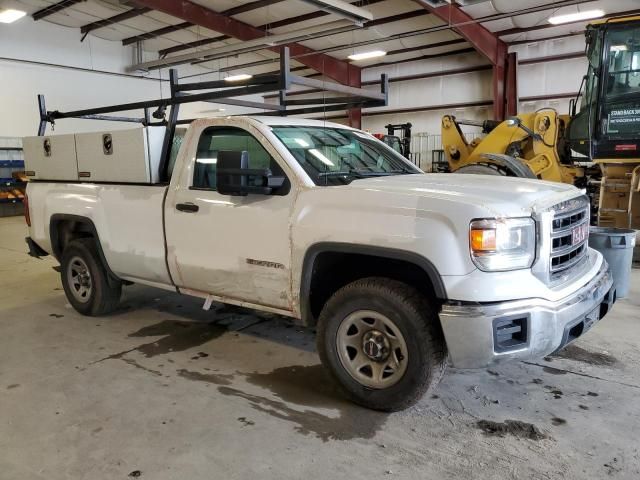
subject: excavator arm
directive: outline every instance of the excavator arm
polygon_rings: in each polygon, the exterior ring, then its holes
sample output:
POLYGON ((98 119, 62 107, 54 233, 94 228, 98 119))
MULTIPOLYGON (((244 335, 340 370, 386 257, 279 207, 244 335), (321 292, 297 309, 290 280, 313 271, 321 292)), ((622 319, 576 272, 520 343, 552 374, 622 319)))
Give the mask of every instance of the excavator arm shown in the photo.
POLYGON ((576 178, 583 176, 581 169, 560 163, 559 133, 562 129, 561 120, 554 109, 544 109, 534 113, 522 114, 508 119, 502 122, 457 120, 455 116, 447 115, 442 118, 442 144, 451 172, 470 173, 479 173, 478 167, 470 170, 469 166, 484 166, 508 176, 514 176, 575 184, 576 178), (461 125, 469 125, 482 128, 483 138, 469 142, 462 131, 461 125))

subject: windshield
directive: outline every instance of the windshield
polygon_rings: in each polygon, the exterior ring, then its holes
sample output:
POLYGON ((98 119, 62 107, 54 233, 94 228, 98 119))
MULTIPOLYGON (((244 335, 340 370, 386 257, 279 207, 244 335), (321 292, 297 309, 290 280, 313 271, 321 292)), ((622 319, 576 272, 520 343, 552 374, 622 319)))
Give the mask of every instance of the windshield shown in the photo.
POLYGON ((608 43, 608 66, 607 89, 607 97, 612 98, 627 95, 635 95, 640 94, 640 25, 636 27, 622 29, 618 31, 612 30, 608 43))
POLYGON ((617 29, 611 29, 609 36, 606 43, 607 49, 604 102, 603 107, 603 116, 606 120, 605 133, 610 139, 636 137, 640 124, 640 25, 634 25, 622 25, 617 29))
POLYGON ((323 127, 297 126, 272 127, 273 132, 282 142, 316 185, 322 186, 341 185, 347 184, 356 179, 383 176, 421 173, 421 171, 385 144, 362 132, 353 130, 323 127))

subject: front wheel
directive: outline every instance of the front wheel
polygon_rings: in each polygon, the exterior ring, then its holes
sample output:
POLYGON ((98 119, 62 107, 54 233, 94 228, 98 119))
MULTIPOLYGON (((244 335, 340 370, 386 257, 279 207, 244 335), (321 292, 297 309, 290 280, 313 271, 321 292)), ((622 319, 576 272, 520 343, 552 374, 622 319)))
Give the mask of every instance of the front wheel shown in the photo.
POLYGON ((337 291, 326 304, 319 318, 317 344, 321 359, 348 398, 365 407, 385 411, 401 410, 413 404, 433 385, 437 384, 443 375, 446 364, 446 348, 438 317, 425 297, 412 287, 400 282, 384 278, 366 278, 354 282, 337 291))
POLYGON ((61 277, 64 290, 70 304, 82 315, 97 316, 109 313, 117 307, 121 295, 122 283, 110 277, 100 259, 95 241, 91 238, 82 238, 70 242, 63 251, 61 262, 61 277))

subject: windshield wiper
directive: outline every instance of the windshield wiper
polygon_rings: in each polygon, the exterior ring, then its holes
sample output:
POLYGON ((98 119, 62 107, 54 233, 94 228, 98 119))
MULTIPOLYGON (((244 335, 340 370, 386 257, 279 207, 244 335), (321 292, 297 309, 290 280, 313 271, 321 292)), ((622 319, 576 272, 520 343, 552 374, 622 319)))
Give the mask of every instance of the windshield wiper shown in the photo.
POLYGON ((359 170, 352 169, 347 171, 330 171, 317 173, 319 177, 329 177, 340 176, 353 177, 357 179, 373 177, 384 176, 388 176, 406 173, 415 173, 408 170, 402 169, 387 171, 379 172, 359 170))
POLYGON ((371 172, 371 176, 384 176, 402 174, 414 174, 418 172, 414 172, 407 169, 393 169, 395 170, 391 170, 383 172, 371 172))
POLYGON ((349 171, 331 171, 321 172, 317 173, 318 177, 324 177, 345 176, 355 176, 356 174, 357 173, 353 170, 349 171))

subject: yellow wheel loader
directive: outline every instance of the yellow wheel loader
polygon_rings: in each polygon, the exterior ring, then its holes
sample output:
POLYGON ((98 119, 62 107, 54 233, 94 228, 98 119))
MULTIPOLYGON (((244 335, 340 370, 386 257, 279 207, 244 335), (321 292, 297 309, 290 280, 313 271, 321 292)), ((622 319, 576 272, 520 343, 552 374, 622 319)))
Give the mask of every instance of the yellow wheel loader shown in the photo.
POLYGON ((574 184, 581 188, 591 188, 598 225, 640 229, 640 16, 599 20, 588 25, 586 32, 586 54, 589 61, 588 73, 584 76, 578 97, 570 103, 570 115, 559 115, 554 109, 546 108, 533 113, 521 114, 501 122, 488 120, 483 122, 469 121, 447 115, 442 118, 442 144, 451 172, 515 176, 574 184), (483 138, 468 142, 461 130, 461 125, 473 125, 482 128, 483 138))

